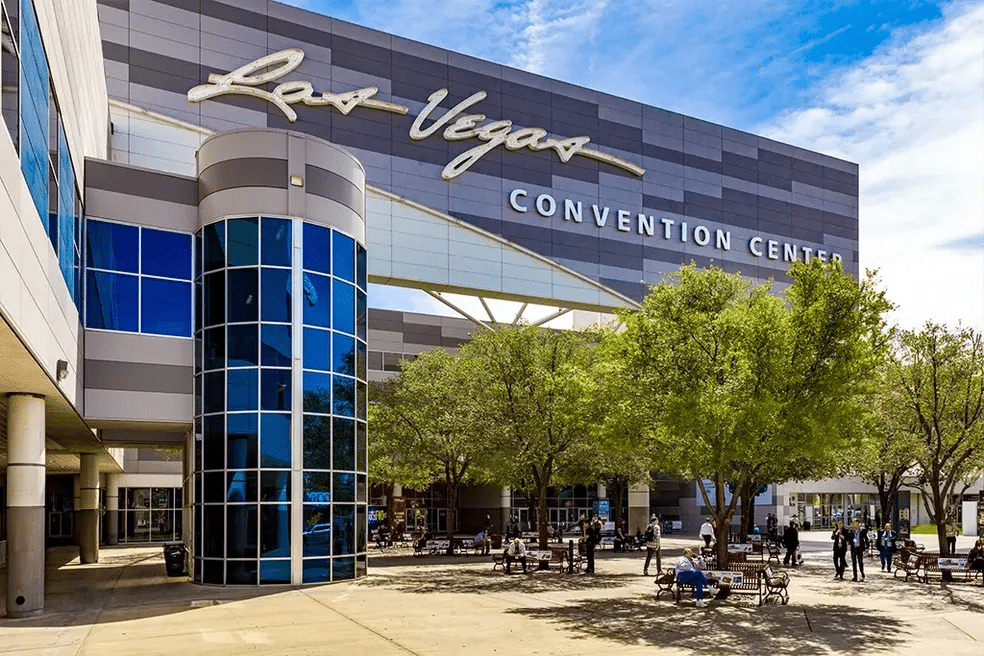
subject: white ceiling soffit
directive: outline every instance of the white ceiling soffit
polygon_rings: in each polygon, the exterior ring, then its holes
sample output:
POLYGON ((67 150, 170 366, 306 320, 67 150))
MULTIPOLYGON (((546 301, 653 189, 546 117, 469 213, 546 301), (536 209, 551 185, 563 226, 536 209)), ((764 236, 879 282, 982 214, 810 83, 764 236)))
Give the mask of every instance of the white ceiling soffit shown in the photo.
POLYGON ((585 276, 498 236, 415 202, 367 185, 366 219, 369 281, 374 283, 524 302, 606 312, 616 308, 639 307, 635 301, 585 276))

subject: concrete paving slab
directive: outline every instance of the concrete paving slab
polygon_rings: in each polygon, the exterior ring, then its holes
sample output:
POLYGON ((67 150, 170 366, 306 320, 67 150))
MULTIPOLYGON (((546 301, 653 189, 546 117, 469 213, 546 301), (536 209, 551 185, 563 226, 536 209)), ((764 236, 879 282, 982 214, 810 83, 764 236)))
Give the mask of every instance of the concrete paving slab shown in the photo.
MULTIPOLYGON (((803 533, 804 565, 790 570, 790 604, 759 607, 748 597, 733 597, 699 610, 691 601, 656 600, 652 578, 641 576, 644 553, 599 552, 596 575, 571 575, 554 571, 507 575, 492 570, 489 556, 411 558, 409 550, 391 549, 371 554, 370 575, 360 580, 321 586, 240 589, 198 585, 165 576, 162 552, 157 546, 104 549, 97 565, 80 565, 71 548, 49 550, 46 615, 26 620, 0 619, 0 654, 105 655, 271 654, 360 656, 489 654, 627 656, 639 654, 757 654, 800 656, 847 653, 940 654, 980 654, 984 648, 984 589, 981 585, 904 582, 878 570, 878 561, 867 560, 865 582, 834 581, 827 532, 803 533)), ((664 568, 672 565, 685 546, 696 546, 695 536, 664 537, 664 568)), ((973 539, 961 538, 958 550, 968 550, 973 539)), ((0 570, 0 609, 5 581, 0 570)))

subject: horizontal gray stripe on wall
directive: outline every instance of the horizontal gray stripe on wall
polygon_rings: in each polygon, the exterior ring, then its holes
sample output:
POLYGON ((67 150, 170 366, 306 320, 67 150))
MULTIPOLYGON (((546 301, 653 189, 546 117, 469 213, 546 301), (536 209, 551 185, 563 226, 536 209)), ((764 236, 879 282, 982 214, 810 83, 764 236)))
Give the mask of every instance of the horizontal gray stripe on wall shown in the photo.
POLYGON ((305 173, 305 187, 307 192, 321 197, 336 201, 350 208, 361 216, 365 217, 365 194, 357 186, 336 173, 327 170, 307 163, 305 173))
POLYGON ((100 360, 86 360, 84 373, 86 389, 91 389, 178 394, 193 394, 193 368, 184 366, 149 364, 100 360))
POLYGON ((265 187, 283 189, 288 188, 288 160, 267 158, 240 158, 216 163, 201 172, 199 176, 198 195, 199 203, 210 194, 227 189, 250 187, 265 187))
POLYGON ((105 444, 110 444, 114 446, 125 445, 153 445, 157 444, 180 445, 185 442, 185 434, 181 432, 170 432, 141 430, 105 429, 100 432, 101 441, 105 444))
POLYGON ((187 205, 198 205, 198 182, 193 178, 160 172, 134 168, 127 165, 86 158, 86 187, 100 189, 130 195, 138 195, 148 198, 187 205))

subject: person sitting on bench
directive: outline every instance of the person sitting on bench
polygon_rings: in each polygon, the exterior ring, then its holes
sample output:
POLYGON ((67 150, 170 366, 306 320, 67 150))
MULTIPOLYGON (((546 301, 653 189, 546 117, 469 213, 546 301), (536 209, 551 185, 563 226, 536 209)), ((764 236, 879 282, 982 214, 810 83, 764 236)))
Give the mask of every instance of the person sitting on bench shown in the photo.
POLYGON ((525 546, 518 537, 513 539, 507 548, 505 556, 505 570, 506 574, 511 574, 511 565, 514 560, 519 560, 522 565, 523 573, 527 572, 527 551, 525 546))

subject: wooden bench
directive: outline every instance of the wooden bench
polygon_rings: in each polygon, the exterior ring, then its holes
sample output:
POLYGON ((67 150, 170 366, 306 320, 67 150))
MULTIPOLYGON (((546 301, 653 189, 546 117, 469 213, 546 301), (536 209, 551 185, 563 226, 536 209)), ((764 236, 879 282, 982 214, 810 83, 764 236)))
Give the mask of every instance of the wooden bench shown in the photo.
POLYGON ((893 558, 893 578, 898 578, 901 573, 907 582, 911 576, 918 578, 921 564, 919 555, 915 550, 904 548, 897 552, 893 558))
MULTIPOLYGON (((761 606, 765 597, 763 590, 763 571, 770 566, 756 563, 734 563, 725 571, 707 570, 705 574, 711 583, 718 582, 721 587, 727 586, 730 594, 745 594, 758 597, 758 605, 761 606)), ((684 584, 677 579, 675 568, 669 568, 657 576, 654 582, 657 586, 657 599, 664 592, 670 593, 677 602, 681 600, 685 589, 693 593, 697 587, 692 584, 684 584)), ((788 575, 785 582, 788 584, 788 575)))
POLYGON ((938 556, 940 555, 921 553, 919 557, 921 574, 917 578, 924 583, 929 583, 932 578, 949 583, 954 582, 972 582, 980 572, 968 568, 968 559, 966 555, 938 556), (950 578, 945 578, 948 572, 950 578))
POLYGON ((766 568, 762 570, 762 582, 765 593, 761 603, 766 603, 769 599, 774 598, 780 601, 782 605, 787 605, 789 600, 788 588, 789 580, 789 576, 787 572, 783 571, 773 571, 770 564, 766 564, 766 568))
POLYGON ((413 556, 419 556, 445 554, 450 546, 450 542, 445 539, 443 540, 428 540, 422 544, 419 540, 414 543, 414 549, 413 556))

